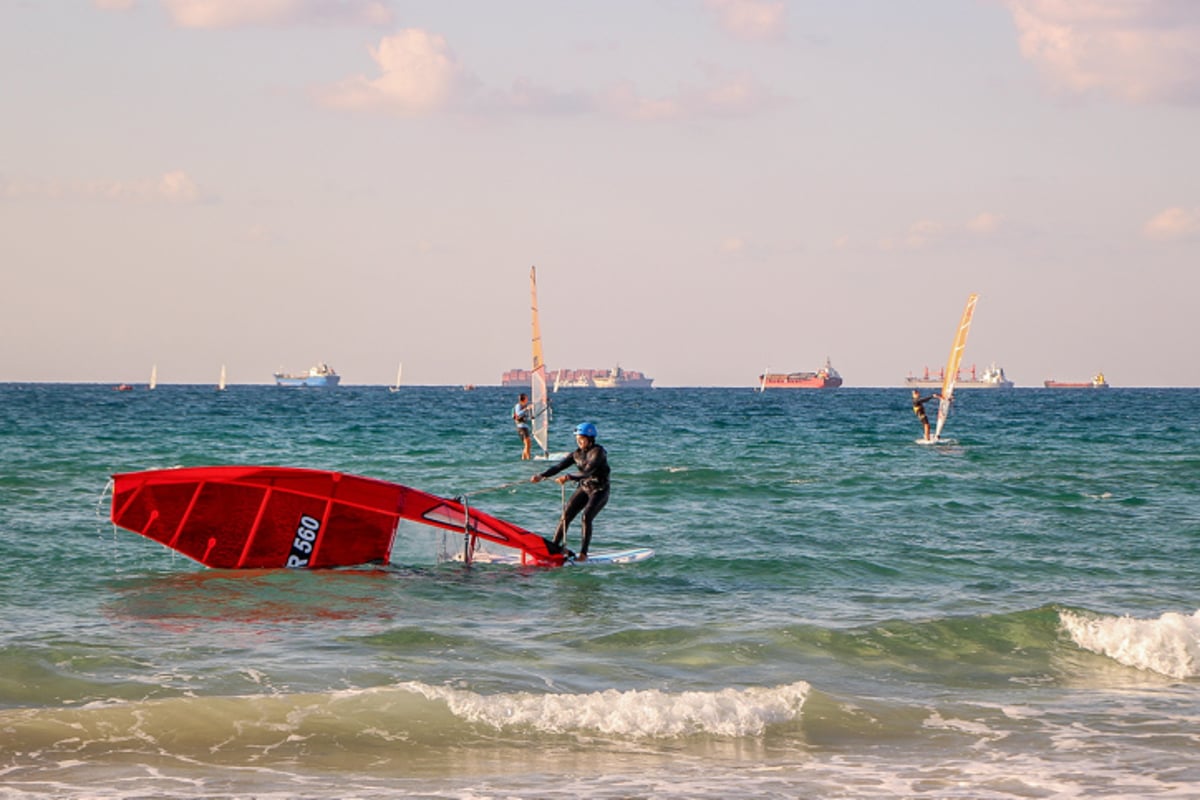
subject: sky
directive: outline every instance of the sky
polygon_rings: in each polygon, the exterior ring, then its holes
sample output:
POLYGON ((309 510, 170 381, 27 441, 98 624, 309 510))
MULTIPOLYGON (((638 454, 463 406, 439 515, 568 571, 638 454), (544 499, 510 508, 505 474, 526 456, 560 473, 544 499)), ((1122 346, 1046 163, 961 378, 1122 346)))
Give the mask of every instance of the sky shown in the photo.
POLYGON ((146 382, 155 364, 160 384, 215 382, 224 363, 231 383, 270 383, 272 373, 328 361, 348 384, 390 384, 402 362, 405 384, 497 384, 504 369, 530 366, 529 267, 537 265, 541 330, 547 367, 639 369, 661 386, 754 386, 761 371, 816 370, 829 356, 848 386, 900 386, 907 375, 944 365, 967 295, 980 296, 963 363, 1001 366, 1019 387, 1104 374, 1114 386, 1200 386, 1197 301, 1200 296, 1200 1, 1176 0, 3 0, 0 5, 0 261, 4 288, 0 381, 146 382))

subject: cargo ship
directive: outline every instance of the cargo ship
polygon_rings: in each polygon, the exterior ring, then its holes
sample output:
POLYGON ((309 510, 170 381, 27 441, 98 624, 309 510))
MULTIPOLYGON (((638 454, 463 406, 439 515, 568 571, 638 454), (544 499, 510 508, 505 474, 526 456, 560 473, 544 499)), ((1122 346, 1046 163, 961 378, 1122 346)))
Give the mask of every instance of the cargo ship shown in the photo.
POLYGON ((619 388, 652 388, 652 379, 640 372, 623 370, 619 365, 604 374, 592 376, 593 386, 598 389, 619 388))
POLYGON ((322 362, 310 368, 307 373, 297 374, 285 374, 281 372, 274 373, 275 382, 277 386, 294 387, 311 387, 315 388, 336 387, 340 381, 340 376, 330 367, 322 362))
POLYGON ((1101 372, 1096 374, 1091 381, 1083 382, 1063 382, 1052 380, 1048 380, 1044 381, 1044 387, 1052 389, 1104 389, 1109 388, 1110 384, 1106 381, 1105 375, 1101 372))
POLYGON ((815 372, 772 373, 767 370, 759 376, 759 390, 764 391, 768 388, 801 389, 817 389, 836 388, 841 386, 843 382, 839 373, 833 367, 828 356, 825 365, 815 372))
MULTIPOLYGON (((1014 387, 1015 383, 1007 378, 1003 369, 993 363, 981 373, 977 373, 975 365, 971 366, 967 378, 959 371, 954 388, 961 389, 981 388, 986 389, 1009 389, 1014 387)), ((910 388, 927 389, 940 389, 944 383, 944 369, 934 374, 926 367, 921 378, 910 374, 905 380, 905 385, 910 388)))
MULTIPOLYGON (((553 387, 556 391, 561 388, 652 388, 653 379, 638 371, 626 370, 619 366, 614 369, 600 369, 546 370, 547 376, 553 375, 553 387)), ((531 371, 527 369, 510 369, 501 375, 501 386, 510 388, 527 389, 531 386, 531 371)))

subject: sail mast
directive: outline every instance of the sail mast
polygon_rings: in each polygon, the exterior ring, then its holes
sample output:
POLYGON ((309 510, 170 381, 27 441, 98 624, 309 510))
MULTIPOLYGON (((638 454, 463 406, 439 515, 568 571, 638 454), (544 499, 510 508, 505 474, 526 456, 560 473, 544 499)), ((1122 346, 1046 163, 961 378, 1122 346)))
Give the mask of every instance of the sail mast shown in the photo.
POLYGON ((949 414, 954 390, 977 300, 979 295, 973 293, 968 297, 948 359, 944 375, 935 433, 934 438, 939 438, 949 414))

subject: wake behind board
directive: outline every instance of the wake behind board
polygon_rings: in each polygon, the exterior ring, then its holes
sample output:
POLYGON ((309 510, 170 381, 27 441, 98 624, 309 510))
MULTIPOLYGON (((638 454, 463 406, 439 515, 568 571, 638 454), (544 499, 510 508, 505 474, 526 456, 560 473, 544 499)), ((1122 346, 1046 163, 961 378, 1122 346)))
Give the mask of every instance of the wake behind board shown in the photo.
MULTIPOLYGON (((632 548, 626 550, 607 552, 601 552, 590 554, 585 561, 566 560, 563 565, 614 564, 626 564, 644 561, 654 556, 655 552, 652 548, 632 548)), ((487 551, 477 551, 473 556, 473 562, 481 564, 495 564, 518 565, 522 564, 522 558, 520 553, 495 553, 487 551)), ((463 553, 457 553, 454 557, 455 561, 464 561, 463 553)))
POLYGON ((951 445, 958 444, 956 439, 940 437, 932 437, 929 439, 919 438, 913 441, 917 444, 926 446, 951 445))

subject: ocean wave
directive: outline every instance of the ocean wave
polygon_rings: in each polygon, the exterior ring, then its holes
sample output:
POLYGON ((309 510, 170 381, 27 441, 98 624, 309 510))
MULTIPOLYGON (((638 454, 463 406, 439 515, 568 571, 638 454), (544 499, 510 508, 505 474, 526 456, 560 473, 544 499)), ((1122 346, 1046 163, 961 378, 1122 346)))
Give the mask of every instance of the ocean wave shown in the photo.
POLYGON ((642 738, 658 738, 705 734, 726 737, 760 736, 768 725, 791 722, 799 717, 810 688, 804 681, 781 686, 670 693, 657 690, 604 691, 585 694, 538 694, 523 692, 486 695, 464 690, 411 682, 399 686, 430 699, 445 702, 455 716, 474 723, 482 723, 496 728, 527 727, 545 733, 592 731, 604 734, 642 738))
POLYGON ((1061 624, 1073 641, 1082 648, 1109 657, 1124 665, 1180 679, 1200 678, 1200 610, 1190 616, 1174 612, 1165 613, 1156 619, 1139 619, 1128 616, 1095 616, 1065 610, 1060 613, 1061 624))

